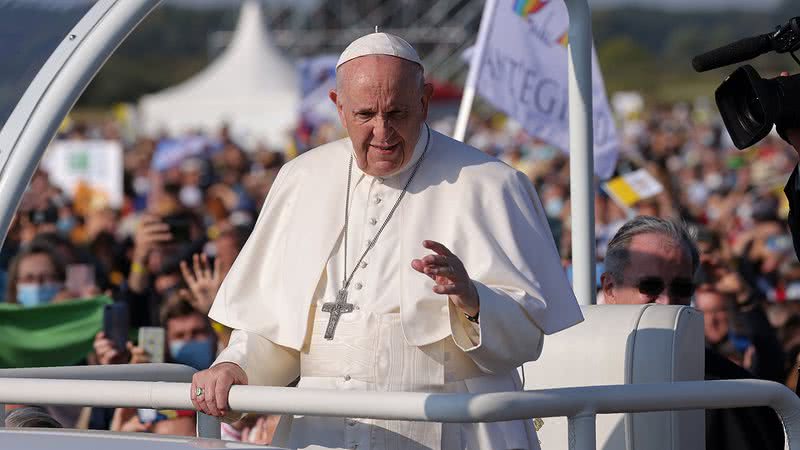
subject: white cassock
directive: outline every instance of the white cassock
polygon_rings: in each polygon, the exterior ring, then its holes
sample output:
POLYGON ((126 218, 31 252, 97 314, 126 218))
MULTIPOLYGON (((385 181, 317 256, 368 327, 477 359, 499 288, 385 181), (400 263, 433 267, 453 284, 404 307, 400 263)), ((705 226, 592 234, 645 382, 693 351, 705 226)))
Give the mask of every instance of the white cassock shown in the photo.
MULTIPOLYGON (((356 304, 356 311, 341 316, 333 341, 323 338, 330 314, 321 311, 321 304, 334 301, 343 279, 344 214, 348 166, 353 149, 348 138, 309 151, 285 165, 272 186, 253 233, 221 286, 209 315, 213 319, 234 329, 230 343, 215 362, 231 361, 245 369, 250 384, 285 385, 300 373, 299 388, 375 391, 482 393, 523 389, 516 368, 540 355, 544 334, 551 334, 582 321, 582 316, 559 260, 540 201, 527 177, 485 153, 430 130, 430 146, 407 193, 350 284, 348 302, 356 304), (432 252, 421 246, 425 239, 441 242, 460 258, 478 290, 480 301, 480 325, 473 324, 444 296, 433 293, 434 281, 411 268, 411 261, 432 252), (276 371, 276 363, 289 368, 276 371)), ((450 424, 296 416, 281 423, 277 445, 290 448, 409 449, 539 449, 531 420, 475 424, 450 424)), ((427 142, 427 124, 423 126, 411 160, 399 173, 383 179, 366 175, 353 164, 348 243, 348 272, 355 264, 393 206, 427 142)))

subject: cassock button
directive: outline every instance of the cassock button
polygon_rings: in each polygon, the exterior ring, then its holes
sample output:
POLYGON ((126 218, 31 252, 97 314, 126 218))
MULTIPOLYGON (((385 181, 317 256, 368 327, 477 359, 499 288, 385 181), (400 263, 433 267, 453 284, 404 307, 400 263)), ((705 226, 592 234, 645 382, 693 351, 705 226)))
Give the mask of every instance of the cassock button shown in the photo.
POLYGON ((354 285, 355 289, 359 290, 363 288, 363 284, 359 282, 354 285))
POLYGON ((345 375, 344 378, 345 381, 349 381, 351 380, 351 376, 349 375, 345 375))
POLYGON ((366 268, 368 264, 367 263, 366 261, 362 261, 360 264, 361 269, 362 268, 366 268))
POLYGON ((370 217, 369 222, 372 225, 376 225, 377 223, 377 219, 375 218, 371 218, 370 217))
POLYGON ((377 178, 376 179, 377 183, 382 184, 384 183, 384 178, 379 177, 377 178))
POLYGON ((383 199, 379 196, 376 196, 374 200, 375 204, 380 204, 382 200, 383 199))

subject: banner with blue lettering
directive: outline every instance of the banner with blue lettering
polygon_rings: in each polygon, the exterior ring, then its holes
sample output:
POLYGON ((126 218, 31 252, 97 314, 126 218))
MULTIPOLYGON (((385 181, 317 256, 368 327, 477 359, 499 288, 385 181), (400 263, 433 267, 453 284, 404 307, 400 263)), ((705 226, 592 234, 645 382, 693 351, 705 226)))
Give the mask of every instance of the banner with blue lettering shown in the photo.
MULTIPOLYGON (((492 21, 487 44, 483 57, 477 92, 492 105, 520 122, 529 134, 568 152, 569 146, 568 91, 567 71, 568 15, 564 0, 498 0, 492 21)), ((595 53, 593 50, 594 171, 603 179, 610 177, 614 169, 620 144, 606 95, 604 84, 595 53)))

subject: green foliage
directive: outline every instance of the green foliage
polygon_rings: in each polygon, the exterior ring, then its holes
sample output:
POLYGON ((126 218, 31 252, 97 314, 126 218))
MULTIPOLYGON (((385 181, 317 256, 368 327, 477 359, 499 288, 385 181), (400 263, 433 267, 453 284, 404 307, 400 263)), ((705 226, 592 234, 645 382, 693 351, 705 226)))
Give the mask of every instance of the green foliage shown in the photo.
MULTIPOLYGON (((789 12, 761 13, 738 11, 691 12, 671 12, 631 8, 593 12, 593 30, 599 58, 608 91, 629 90, 641 91, 650 101, 664 101, 687 100, 702 95, 712 97, 717 86, 736 66, 731 66, 700 74, 692 70, 691 59, 696 55, 751 35, 767 32, 792 17, 789 12)), ((753 65, 766 77, 777 76, 781 70, 797 71, 795 64, 788 55, 766 55, 748 63, 753 65)), ((791 0, 787 0, 782 8, 788 11, 791 0)))

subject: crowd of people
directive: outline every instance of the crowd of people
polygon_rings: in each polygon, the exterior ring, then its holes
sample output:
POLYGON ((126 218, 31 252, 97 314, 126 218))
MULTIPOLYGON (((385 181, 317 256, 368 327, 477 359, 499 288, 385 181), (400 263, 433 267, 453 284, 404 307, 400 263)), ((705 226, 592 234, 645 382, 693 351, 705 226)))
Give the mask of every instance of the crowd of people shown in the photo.
MULTIPOLYGON (((165 360, 206 369, 226 344, 229 331, 208 319, 207 313, 221 283, 251 231, 279 168, 291 157, 342 134, 335 126, 298 125, 292 146, 286 149, 243 149, 224 127, 217 136, 205 136, 202 150, 167 167, 153 167, 160 140, 148 138, 122 139, 118 124, 111 122, 96 126, 76 124, 62 131, 58 139, 111 139, 124 143, 124 204, 116 209, 104 202, 71 197, 55 185, 44 170, 37 170, 24 196, 0 255, 0 280, 6 301, 26 307, 103 295, 129 307, 131 327, 159 326, 165 329, 165 360), (67 274, 78 266, 91 267, 90 283, 70 283, 67 274)), ((797 160, 795 150, 775 136, 744 152, 734 149, 718 119, 699 106, 663 105, 619 120, 622 140, 616 174, 644 168, 662 184, 663 192, 629 207, 620 205, 596 181, 595 214, 598 267, 598 303, 606 301, 600 278, 609 241, 634 216, 650 216, 683 221, 692 229, 699 252, 699 267, 689 287, 694 293, 693 305, 705 313, 706 345, 758 378, 781 382, 795 389, 800 351, 800 268, 786 224, 787 206, 781 190, 797 160)), ((467 142, 499 158, 527 175, 536 186, 566 270, 570 270, 571 244, 568 158, 558 149, 529 136, 511 120, 475 117, 470 124, 467 142)), ((94 410, 87 423, 91 428, 195 435, 194 411, 157 411, 150 416, 136 409, 94 410)), ((134 341, 121 348, 100 331, 86 360, 91 364, 147 363, 151 357, 134 341)), ((226 438, 268 444, 278 418, 269 416, 249 416, 225 428, 226 438)), ((432 127, 449 134, 452 128, 451 118, 433 122, 432 127)), ((57 417, 63 426, 76 426, 75 414, 57 417)), ((37 409, 29 414, 34 417, 43 413, 37 409)))

